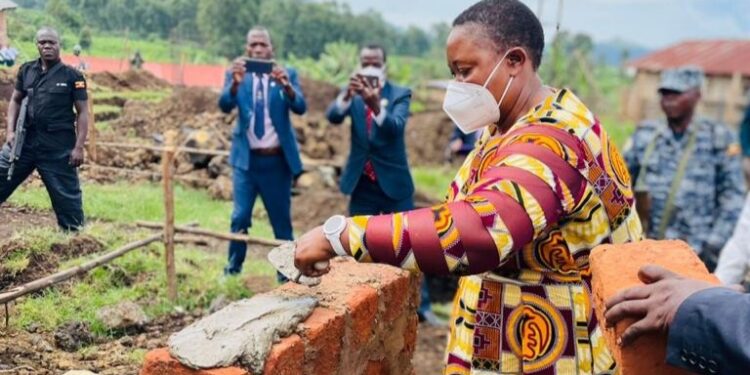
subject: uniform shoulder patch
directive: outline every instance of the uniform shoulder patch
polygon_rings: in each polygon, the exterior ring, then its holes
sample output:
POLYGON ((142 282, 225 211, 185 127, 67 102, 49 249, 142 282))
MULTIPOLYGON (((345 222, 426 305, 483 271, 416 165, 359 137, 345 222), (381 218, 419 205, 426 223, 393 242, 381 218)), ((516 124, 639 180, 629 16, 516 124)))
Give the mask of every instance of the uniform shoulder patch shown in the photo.
POLYGON ((85 81, 81 80, 79 81, 75 81, 74 86, 77 89, 82 89, 86 88, 86 84, 85 81))

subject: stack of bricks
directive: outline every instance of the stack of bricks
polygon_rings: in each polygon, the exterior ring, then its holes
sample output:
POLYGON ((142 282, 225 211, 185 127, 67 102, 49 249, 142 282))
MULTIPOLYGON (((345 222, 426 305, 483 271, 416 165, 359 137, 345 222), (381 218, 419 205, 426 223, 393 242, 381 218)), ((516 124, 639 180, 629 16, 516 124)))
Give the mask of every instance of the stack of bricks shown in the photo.
MULTIPOLYGON (((269 293, 285 296, 312 295, 319 299, 319 305, 305 321, 299 325, 297 333, 283 339, 274 345, 266 361, 263 374, 284 375, 348 375, 353 374, 376 375, 390 375, 413 374, 411 361, 415 350, 417 324, 416 307, 419 301, 419 277, 390 266, 358 264, 349 260, 338 260, 332 264, 331 272, 323 278, 321 284, 312 288, 291 283, 284 285, 269 293)), ((189 369, 170 356, 167 349, 157 349, 147 354, 140 375, 257 375, 239 366, 227 368, 204 370, 189 369)))
MULTIPOLYGON (((595 248, 590 257, 592 277, 592 291, 596 314, 603 327, 607 324, 604 318, 605 301, 626 288, 644 284, 638 278, 638 271, 643 265, 650 264, 659 265, 685 277, 719 284, 718 280, 709 272, 693 250, 683 241, 643 241, 635 243, 615 245, 605 245, 595 248)), ((666 334, 643 336, 627 347, 623 348, 617 345, 617 339, 633 321, 619 322, 615 328, 605 330, 606 343, 613 353, 622 375, 658 374, 665 375, 688 375, 686 371, 667 365, 665 361, 667 338, 666 334)))

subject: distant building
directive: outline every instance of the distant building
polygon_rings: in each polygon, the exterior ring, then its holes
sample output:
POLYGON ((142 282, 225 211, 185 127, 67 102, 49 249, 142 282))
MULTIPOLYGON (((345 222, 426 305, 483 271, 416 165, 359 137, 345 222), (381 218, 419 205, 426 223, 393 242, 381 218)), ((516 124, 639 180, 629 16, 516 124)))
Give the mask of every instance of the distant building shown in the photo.
POLYGON ((668 48, 656 51, 627 63, 626 67, 635 74, 634 83, 624 98, 623 110, 626 117, 634 121, 663 116, 659 103, 658 87, 660 73, 666 69, 687 65, 699 66, 705 71, 706 79, 702 92, 703 98, 698 110, 701 115, 736 127, 741 120, 744 109, 748 102, 747 94, 750 89, 750 40, 695 40, 682 42, 668 48))

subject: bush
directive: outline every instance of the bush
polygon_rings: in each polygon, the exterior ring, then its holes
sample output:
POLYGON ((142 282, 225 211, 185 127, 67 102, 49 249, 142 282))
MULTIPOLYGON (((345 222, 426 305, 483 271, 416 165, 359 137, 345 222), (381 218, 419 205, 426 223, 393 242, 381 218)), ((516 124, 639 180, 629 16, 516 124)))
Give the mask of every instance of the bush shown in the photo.
POLYGON ((92 34, 91 29, 87 26, 83 28, 82 28, 79 39, 79 45, 80 45, 82 49, 89 50, 92 45, 92 34))

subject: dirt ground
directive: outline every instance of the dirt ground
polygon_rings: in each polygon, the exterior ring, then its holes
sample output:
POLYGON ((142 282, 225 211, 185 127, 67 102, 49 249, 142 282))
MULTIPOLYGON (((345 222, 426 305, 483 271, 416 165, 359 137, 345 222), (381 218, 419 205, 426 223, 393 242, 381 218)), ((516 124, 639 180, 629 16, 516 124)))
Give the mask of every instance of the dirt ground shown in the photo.
MULTIPOLYGON (((146 350, 164 346, 169 335, 203 315, 203 310, 190 314, 178 314, 153 321, 141 332, 97 342, 92 350, 70 353, 55 348, 54 333, 37 332, 32 326, 28 331, 0 330, 0 374, 58 374, 73 369, 87 369, 103 375, 116 374, 136 374, 141 366, 132 360, 134 349, 146 350)), ((99 103, 123 107, 119 117, 109 120, 110 130, 99 134, 99 141, 162 145, 165 130, 178 130, 180 144, 200 148, 228 150, 236 115, 219 113, 216 105, 218 94, 210 90, 175 88, 170 98, 159 103, 139 102, 115 96, 99 103)), ((300 180, 302 193, 293 199, 295 229, 302 230, 320 225, 329 215, 348 212, 348 199, 338 192, 337 179, 349 150, 349 126, 333 127, 324 119, 324 111, 340 90, 335 86, 303 79, 302 84, 308 103, 308 113, 302 117, 292 117, 302 154, 308 158, 330 161, 330 166, 313 168, 300 180)), ((407 143, 411 165, 436 165, 442 162, 443 149, 452 131, 452 125, 436 103, 428 102, 426 112, 413 115, 407 127, 407 143)), ((204 157, 182 153, 177 160, 177 175, 194 180, 192 186, 209 189, 216 198, 231 198, 231 172, 224 157, 204 157)), ((420 326, 414 364, 418 374, 436 374, 440 372, 447 328, 420 326)), ((104 148, 98 148, 97 165, 146 172, 160 172, 160 154, 151 151, 104 148)), ((0 208, 0 238, 7 238, 22 228, 55 225, 54 214, 5 205, 0 208)), ((95 84, 122 91, 163 89, 168 86, 144 72, 122 75, 102 74, 89 77, 95 84)), ((0 277, 0 289, 48 274, 70 252, 64 247, 53 253, 58 255, 33 260, 29 271, 10 279, 0 277)), ((140 177, 83 169, 84 179, 105 182, 124 177, 134 180, 148 177, 140 177)), ((275 286, 273 278, 251 277, 245 281, 249 288, 261 293, 275 286)), ((10 97, 13 75, 0 76, 0 98, 10 97)), ((85 241, 66 245, 88 253, 101 250, 93 241, 85 241)), ((431 199, 419 194, 420 205, 429 204, 431 199)), ((0 252, 0 257, 13 250, 7 244, 0 252)), ((0 109, 4 113, 8 102, 0 100, 0 109)), ((208 251, 224 251, 224 243, 208 251)), ((440 295, 438 299, 443 300, 450 297, 440 295)))
POLYGON ((4 203, 0 208, 0 217, 2 224, 0 227, 0 238, 9 238, 20 229, 44 226, 51 226, 55 225, 54 216, 25 207, 14 207, 4 203))
MULTIPOLYGON (((116 338, 98 340, 88 349, 70 353, 59 349, 55 345, 56 339, 54 333, 36 331, 33 327, 28 330, 12 330, 0 328, 0 373, 24 375, 58 375, 70 370, 89 370, 101 375, 116 375, 137 374, 142 366, 133 352, 139 349, 148 350, 166 346, 170 334, 179 330, 198 319, 204 312, 198 311, 193 314, 175 313, 158 319, 148 324, 140 331, 116 338)), ((78 326, 76 334, 82 334, 78 326)))
POLYGON ((420 324, 418 328, 416 351, 412 361, 417 375, 437 375, 442 374, 444 359, 444 351, 447 344, 447 339, 449 332, 448 327, 436 327, 420 324))
MULTIPOLYGON (((61 327, 55 332, 44 332, 33 326, 23 330, 0 327, 0 374, 37 375, 58 374, 71 370, 88 370, 103 375, 137 374, 141 365, 133 353, 138 350, 145 351, 165 346, 170 335, 208 313, 201 309, 189 313, 175 312, 170 315, 153 320, 140 330, 113 337, 97 338, 89 348, 71 353, 58 348, 56 334, 81 335, 81 326, 61 327)), ((33 259, 29 269, 13 279, 0 280, 0 291, 9 284, 16 285, 51 273, 57 262, 79 252, 92 253, 104 250, 94 239, 82 237, 67 244, 55 244, 51 252, 54 256, 33 259)), ((414 362, 417 375, 439 374, 442 367, 443 355, 448 329, 420 325, 414 362)), ((0 218, 14 218, 6 225, 1 225, 2 235, 6 238, 19 229, 42 225, 54 225, 52 212, 33 211, 15 207, 0 207, 0 218)), ((247 287, 257 293, 262 293, 273 289, 276 285, 273 277, 249 276, 244 280, 247 287)), ((12 240, 0 249, 0 258, 12 250, 14 244, 12 240)), ((213 243, 206 251, 223 251, 224 243, 213 243)), ((250 252, 250 256, 264 258, 268 249, 250 252)), ((310 202, 310 206, 323 210, 336 208, 310 202)), ((10 303, 10 319, 13 320, 13 304, 10 303)))
POLYGON ((130 90, 134 91, 141 90, 155 90, 167 88, 171 85, 167 82, 158 78, 146 70, 136 71, 132 70, 117 74, 108 72, 93 73, 87 78, 98 85, 104 86, 113 90, 130 90))

